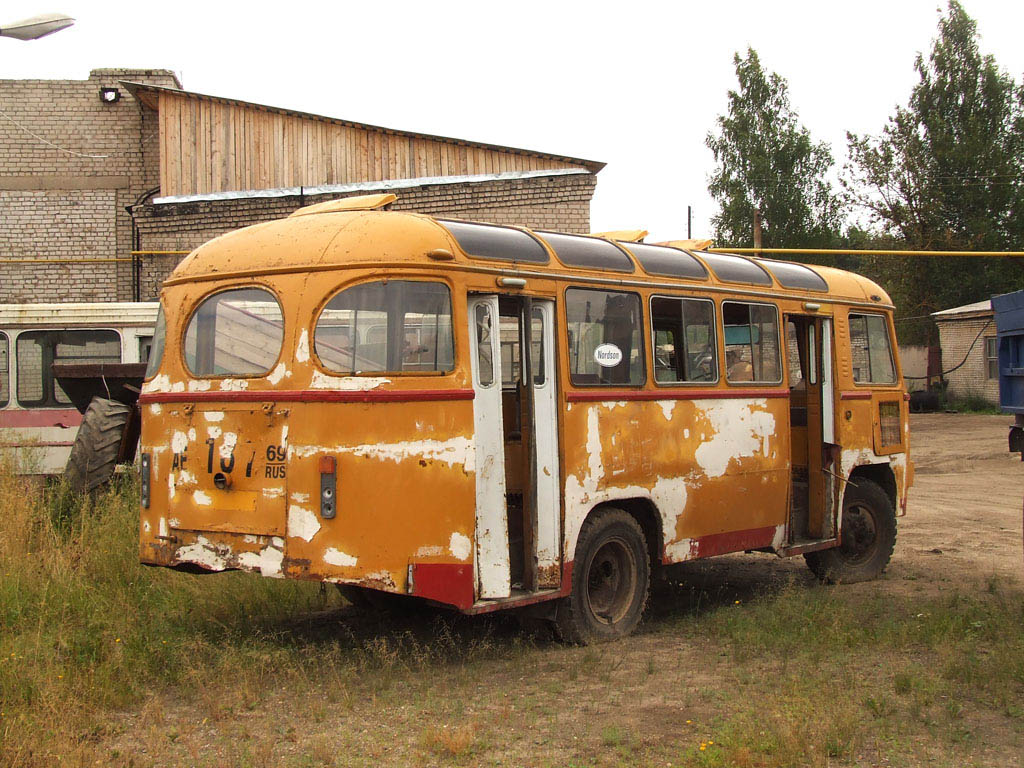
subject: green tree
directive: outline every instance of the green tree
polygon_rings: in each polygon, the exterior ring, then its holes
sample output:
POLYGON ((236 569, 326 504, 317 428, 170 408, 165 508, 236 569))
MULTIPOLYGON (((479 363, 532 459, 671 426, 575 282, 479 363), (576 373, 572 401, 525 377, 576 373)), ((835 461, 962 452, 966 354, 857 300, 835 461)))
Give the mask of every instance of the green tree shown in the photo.
MULTIPOLYGON (((1024 115, 1021 90, 990 56, 980 54, 976 25, 956 0, 950 0, 946 15, 939 18, 939 34, 927 59, 919 53, 914 64, 919 77, 906 107, 898 107, 878 137, 848 135, 850 159, 844 181, 852 203, 866 211, 881 236, 891 237, 905 249, 952 250, 1024 250, 1024 115)), ((874 263, 880 280, 893 295, 902 315, 915 316, 978 300, 1023 286, 1024 269, 1007 259, 896 257, 874 263)))
POLYGON ((762 210, 763 247, 830 247, 836 243, 842 214, 840 202, 825 177, 834 164, 828 144, 813 142, 807 129, 800 125, 790 103, 787 82, 777 74, 764 72, 755 50, 748 48, 747 57, 733 56, 739 88, 728 92, 728 113, 717 118, 718 134, 709 133, 705 142, 714 154, 716 167, 710 179, 709 191, 719 204, 720 210, 712 219, 715 240, 722 244, 742 245, 751 242, 754 209, 762 210))

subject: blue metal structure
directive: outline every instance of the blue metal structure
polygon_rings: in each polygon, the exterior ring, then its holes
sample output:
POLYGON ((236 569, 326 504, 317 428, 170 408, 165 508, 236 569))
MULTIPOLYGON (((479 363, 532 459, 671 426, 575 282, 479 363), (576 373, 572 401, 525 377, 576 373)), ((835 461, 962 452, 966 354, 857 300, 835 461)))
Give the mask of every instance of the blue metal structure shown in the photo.
POLYGON ((991 301, 997 330, 1000 404, 1002 410, 1015 414, 1015 423, 1011 428, 1009 438, 1009 448, 1011 452, 1024 452, 1024 290, 992 297, 991 301))

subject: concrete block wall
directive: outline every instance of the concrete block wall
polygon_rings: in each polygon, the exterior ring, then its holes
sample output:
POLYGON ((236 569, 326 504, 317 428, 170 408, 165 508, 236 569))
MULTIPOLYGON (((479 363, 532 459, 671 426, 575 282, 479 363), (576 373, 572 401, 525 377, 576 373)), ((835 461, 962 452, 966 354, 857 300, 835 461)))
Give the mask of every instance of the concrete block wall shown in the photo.
POLYGON ((159 140, 154 112, 143 108, 117 81, 132 80, 172 87, 181 87, 173 73, 165 70, 97 69, 84 80, 0 80, 7 119, 0 120, 0 302, 130 300, 132 287, 130 263, 83 261, 87 259, 128 259, 132 247, 131 220, 125 208, 145 192, 159 185, 159 140), (115 87, 120 91, 120 100, 111 104, 100 101, 100 87, 115 87))
MULTIPOLYGON (((577 233, 589 233, 590 205, 597 178, 590 173, 544 177, 451 184, 435 184, 396 190, 398 198, 392 209, 414 211, 434 216, 468 219, 498 224, 515 225, 577 233)), ((286 216, 297 208, 331 199, 338 195, 296 196, 234 199, 196 202, 147 204, 136 209, 136 221, 140 233, 142 249, 155 251, 190 250, 219 235, 241 227, 286 216)), ((157 297, 161 283, 181 260, 183 256, 144 256, 142 273, 142 299, 157 297)), ((357 194, 372 194, 375 190, 363 190, 357 194)))
POLYGON ((985 355, 985 338, 996 336, 996 327, 990 316, 959 320, 937 321, 942 355, 942 370, 947 370, 959 364, 967 355, 967 360, 960 368, 947 374, 945 378, 948 382, 947 394, 952 397, 980 396, 993 404, 999 403, 998 378, 987 378, 988 368, 985 355))

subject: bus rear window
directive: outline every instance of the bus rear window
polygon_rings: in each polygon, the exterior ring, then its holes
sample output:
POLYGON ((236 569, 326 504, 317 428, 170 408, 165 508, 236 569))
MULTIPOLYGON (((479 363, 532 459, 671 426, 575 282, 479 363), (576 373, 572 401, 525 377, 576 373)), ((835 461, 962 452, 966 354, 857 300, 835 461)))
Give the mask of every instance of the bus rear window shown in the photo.
POLYGON ((8 404, 10 399, 9 372, 9 342, 8 337, 4 334, 0 332, 0 407, 4 407, 8 404))
POLYGON ((186 367, 194 375, 204 377, 237 376, 254 376, 264 374, 271 369, 279 356, 283 340, 283 318, 281 309, 276 299, 269 291, 262 289, 234 289, 215 294, 204 300, 194 312, 186 329, 184 354, 186 367))
POLYGON ((570 288, 566 293, 566 303, 570 380, 573 385, 623 385, 638 386, 643 383, 642 327, 640 298, 637 294, 602 290, 570 288))
POLYGON ((886 322, 884 316, 872 314, 856 314, 850 313, 849 322, 853 376, 855 383, 892 384, 896 383, 896 378, 886 322))
POLYGON ((447 286, 442 283, 390 280, 362 284, 343 290, 331 299, 319 316, 314 332, 315 351, 324 368, 334 372, 352 374, 375 372, 408 373, 448 372, 454 369, 454 349, 450 293, 447 286))

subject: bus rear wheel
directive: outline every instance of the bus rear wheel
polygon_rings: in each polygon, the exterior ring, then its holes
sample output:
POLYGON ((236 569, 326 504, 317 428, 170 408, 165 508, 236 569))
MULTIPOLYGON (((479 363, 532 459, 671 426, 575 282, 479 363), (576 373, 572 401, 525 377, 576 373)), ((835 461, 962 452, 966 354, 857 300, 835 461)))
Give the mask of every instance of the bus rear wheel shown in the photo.
POLYGON ((571 594, 559 603, 556 614, 555 627, 561 641, 577 644, 588 644, 616 639, 630 634, 638 625, 647 602, 650 580, 650 563, 643 531, 635 519, 624 511, 614 508, 605 508, 592 515, 581 528, 575 552, 571 594))
POLYGON ((879 576, 888 564, 894 549, 897 532, 895 510, 892 501, 882 488, 870 480, 859 478, 855 487, 851 482, 844 495, 841 534, 841 546, 806 554, 805 559, 812 572, 822 580, 831 583, 852 583, 871 580, 879 576))

